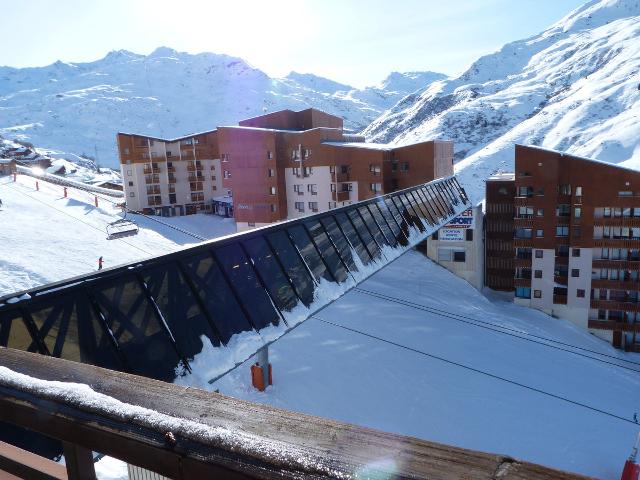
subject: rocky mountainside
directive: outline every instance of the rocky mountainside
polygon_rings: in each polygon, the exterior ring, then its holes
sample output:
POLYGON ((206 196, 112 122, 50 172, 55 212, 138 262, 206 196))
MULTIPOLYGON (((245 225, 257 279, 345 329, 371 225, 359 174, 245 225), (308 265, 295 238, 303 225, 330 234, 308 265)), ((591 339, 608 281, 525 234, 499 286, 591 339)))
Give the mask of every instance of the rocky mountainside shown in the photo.
POLYGON ((527 39, 507 44, 498 52, 480 58, 461 76, 436 82, 406 97, 370 125, 364 132, 370 140, 401 144, 423 139, 444 138, 455 140, 457 171, 473 197, 478 200, 484 197, 484 180, 493 172, 513 169, 514 143, 531 144, 630 166, 640 165, 640 0, 598 0, 588 2, 540 34, 527 39))
POLYGON ((114 167, 117 163, 115 135, 118 130, 171 137, 214 128, 218 125, 235 124, 241 119, 284 108, 303 109, 312 106, 344 117, 347 129, 359 131, 405 96, 445 76, 430 72, 393 73, 378 86, 360 89, 308 74, 293 73, 282 79, 272 78, 238 58, 210 53, 192 55, 163 47, 146 56, 124 51, 113 51, 101 60, 89 63, 66 63, 59 61, 46 67, 18 69, 0 66, 0 133, 7 138, 29 141, 62 157, 65 153, 97 158, 101 165, 114 167))

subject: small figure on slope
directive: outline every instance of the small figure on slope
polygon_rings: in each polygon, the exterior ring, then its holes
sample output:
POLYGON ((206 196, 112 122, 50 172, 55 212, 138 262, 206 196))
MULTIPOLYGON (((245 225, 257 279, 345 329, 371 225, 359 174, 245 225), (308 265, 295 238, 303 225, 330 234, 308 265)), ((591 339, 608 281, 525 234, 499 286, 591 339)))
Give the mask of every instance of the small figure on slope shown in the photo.
POLYGON ((98 270, 101 270, 103 267, 103 262, 104 264, 103 258, 101 255, 98 260, 98 270))

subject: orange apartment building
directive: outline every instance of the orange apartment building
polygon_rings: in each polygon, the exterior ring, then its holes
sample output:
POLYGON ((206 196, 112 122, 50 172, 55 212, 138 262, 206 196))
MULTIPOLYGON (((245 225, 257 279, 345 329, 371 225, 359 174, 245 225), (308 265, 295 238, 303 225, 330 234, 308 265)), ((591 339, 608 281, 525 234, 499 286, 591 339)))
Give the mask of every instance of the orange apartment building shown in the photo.
POLYGON ((516 302, 539 309, 555 316, 568 319, 618 347, 640 352, 640 172, 606 163, 539 148, 516 145, 515 174, 513 178, 494 179, 487 182, 487 286, 494 288, 509 283, 505 276, 512 276, 516 302), (494 260, 501 260, 504 245, 509 240, 499 237, 501 243, 490 246, 489 225, 505 224, 505 199, 511 195, 513 226, 511 245, 513 268, 494 260))
POLYGON ((315 109, 299 111, 284 110, 241 121, 238 126, 221 126, 214 131, 168 140, 118 133, 118 143, 128 208, 164 214, 186 214, 209 210, 219 213, 233 213, 239 231, 334 208, 453 174, 453 143, 448 141, 429 141, 401 147, 366 143, 363 137, 344 133, 342 119, 315 109), (173 168, 173 176, 163 175, 163 170, 173 168), (162 155, 162 147, 172 155, 162 155), (145 188, 136 187, 142 182, 145 188))

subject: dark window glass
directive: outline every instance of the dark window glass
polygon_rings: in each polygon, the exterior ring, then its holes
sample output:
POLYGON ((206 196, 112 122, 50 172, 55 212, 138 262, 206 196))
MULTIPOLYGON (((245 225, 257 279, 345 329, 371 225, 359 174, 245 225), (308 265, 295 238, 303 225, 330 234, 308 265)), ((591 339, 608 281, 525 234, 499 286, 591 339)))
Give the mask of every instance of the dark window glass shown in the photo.
POLYGON ((392 246, 395 246, 397 242, 396 241, 394 232, 388 227, 386 220, 374 202, 366 206, 381 229, 387 243, 392 246))
POLYGON ((467 229, 466 230, 466 241, 473 241, 473 229, 469 228, 467 229))
POLYGON ((106 318, 107 323, 114 335, 131 369, 137 374, 167 381, 172 381, 175 377, 175 371, 180 362, 170 338, 143 292, 139 283, 133 276, 115 279, 104 285, 94 287, 92 292, 106 318))
POLYGON ((371 258, 364 245, 357 234, 347 216, 344 212, 335 213, 335 217, 339 225, 358 255, 363 264, 366 264, 370 262, 371 258))
POLYGON ((365 225, 372 234, 375 240, 380 247, 384 246, 388 243, 381 230, 376 223, 370 212, 366 206, 358 207, 358 210, 363 219, 365 225))
MULTIPOLYGON (((180 352, 189 359, 202 351, 203 347, 202 337, 205 336, 213 346, 219 346, 222 335, 218 333, 217 325, 213 328, 199 307, 192 291, 175 264, 166 264, 143 273, 143 277, 151 293, 176 341, 180 352)), ((196 276, 197 272, 192 272, 190 278, 197 292, 200 281, 196 276)), ((205 303, 209 293, 202 289, 197 293, 205 303)), ((190 268, 185 268, 185 272, 189 272, 190 268)))
POLYGON ((402 234, 391 212, 387 207, 387 203, 383 201, 378 200, 375 205, 370 205, 371 209, 377 208, 381 213, 383 217, 386 221, 387 226, 391 229, 391 233, 394 239, 394 243, 401 242, 402 234))
POLYGON ((466 252, 464 251, 454 251, 453 257, 453 261, 456 262, 465 262, 466 256, 466 252))
POLYGON ((33 340, 19 312, 14 310, 0 314, 0 346, 17 349, 25 351, 34 352, 38 351, 37 345, 33 340))
POLYGON ((326 234, 319 221, 311 221, 305 223, 305 224, 324 260, 330 269, 333 276, 338 282, 344 282, 347 278, 347 273, 337 253, 326 234))
POLYGON ((320 220, 331 239, 338 249, 339 254, 350 270, 355 271, 357 269, 352 256, 352 252, 347 240, 340 230, 334 219, 330 216, 326 216, 320 220))
POLYGON ((255 237, 243 243, 254 262, 255 267, 258 271, 278 308, 281 310, 289 311, 295 307, 298 302, 297 297, 288 280, 274 257, 272 252, 265 240, 261 237, 255 237))
POLYGON ((369 232, 366 228, 361 218, 358 214, 355 209, 350 209, 347 213, 353 224, 357 232, 365 243, 366 246, 371 255, 375 258, 380 258, 380 252, 373 238, 369 232))
POLYGON ((401 244, 405 245, 407 244, 406 237, 408 237, 408 224, 401 213, 401 212, 391 198, 385 198, 384 201, 396 224, 399 226, 403 233, 401 244))
POLYGON ((289 234, 302 256, 317 281, 319 281, 323 278, 330 281, 334 281, 330 273, 326 268, 316 249, 303 226, 301 225, 295 225, 288 229, 289 234))
POLYGON ((408 198, 403 194, 399 194, 394 198, 401 203, 400 204, 404 206, 405 210, 409 216, 410 220, 410 223, 416 227, 421 231, 425 230, 424 226, 418 215, 412 206, 408 198))
POLYGON ((292 281, 295 287, 297 293, 301 298, 304 304, 308 306, 313 302, 314 286, 313 280, 306 266, 300 258, 295 248, 284 231, 280 230, 268 235, 268 240, 273 248, 284 267, 289 277, 292 281))
POLYGON ((73 296, 57 296, 53 301, 56 305, 37 308, 32 307, 31 314, 40 336, 52 356, 83 363, 87 363, 111 369, 121 370, 125 367, 120 361, 106 331, 103 327, 85 295, 79 293, 73 296))
POLYGON ((186 272, 210 315, 222 342, 227 344, 232 335, 245 331, 252 330, 252 326, 240 307, 232 291, 226 281, 219 267, 209 253, 203 253, 182 261, 186 272))
POLYGON ((231 244, 214 250, 215 257, 231 282, 244 308, 248 313, 254 327, 259 330, 271 324, 278 325, 280 318, 269 297, 260 282, 249 260, 238 244, 231 244))

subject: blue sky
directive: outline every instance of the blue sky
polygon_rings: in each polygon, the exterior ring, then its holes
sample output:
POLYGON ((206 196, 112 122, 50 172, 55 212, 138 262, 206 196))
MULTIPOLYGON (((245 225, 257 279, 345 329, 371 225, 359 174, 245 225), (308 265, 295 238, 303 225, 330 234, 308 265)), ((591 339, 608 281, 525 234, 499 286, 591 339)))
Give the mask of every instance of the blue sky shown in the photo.
POLYGON ((124 49, 147 55, 160 45, 192 53, 207 51, 239 56, 273 76, 282 76, 293 70, 305 73, 309 72, 360 87, 377 83, 392 71, 432 70, 452 75, 460 73, 479 56, 499 49, 504 43, 534 35, 582 4, 582 0, 394 0, 226 0, 154 0, 0 0, 3 25, 13 27, 4 33, 0 48, 0 64, 18 67, 47 65, 59 59, 70 62, 92 61, 102 57, 111 50, 124 49))

